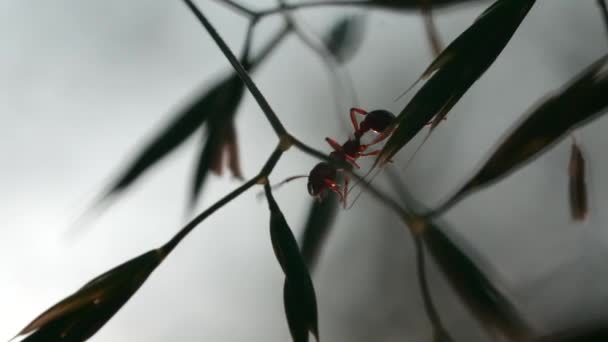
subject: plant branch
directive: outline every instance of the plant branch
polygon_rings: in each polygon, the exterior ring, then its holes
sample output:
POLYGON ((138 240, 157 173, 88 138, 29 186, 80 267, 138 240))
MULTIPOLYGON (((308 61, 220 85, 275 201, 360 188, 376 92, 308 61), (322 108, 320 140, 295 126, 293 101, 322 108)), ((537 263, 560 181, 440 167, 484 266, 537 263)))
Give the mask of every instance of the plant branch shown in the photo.
POLYGON ((606 0, 597 0, 598 4, 600 8, 606 29, 608 32, 608 7, 606 3, 606 0))
POLYGON ((256 18, 258 14, 254 11, 234 1, 230 0, 215 0, 233 9, 237 12, 247 17, 252 18, 256 18))
POLYGON ((259 89, 255 84, 243 66, 238 60, 213 26, 204 15, 192 1, 193 0, 183 0, 185 3, 207 31, 234 68, 253 96, 258 103, 275 132, 279 137, 284 136, 288 133, 270 105, 259 89))
POLYGON ((291 11, 304 8, 308 8, 326 6, 367 6, 371 5, 371 1, 363 0, 326 1, 321 0, 317 1, 313 0, 313 1, 297 3, 298 4, 288 4, 284 6, 262 10, 256 12, 259 17, 262 17, 279 13, 286 11, 291 11))
POLYGON ((216 202, 210 207, 198 215, 187 224, 172 238, 164 245, 160 249, 167 255, 191 232, 204 220, 216 211, 240 195, 253 186, 265 179, 271 172, 282 155, 283 151, 279 145, 274 151, 262 168, 259 174, 231 192, 216 202))
POLYGON ((337 167, 343 168, 349 175, 360 182, 364 188, 368 190, 371 194, 393 210, 407 223, 409 228, 417 235, 418 229, 426 223, 425 219, 403 208, 396 202, 387 195, 370 185, 360 176, 352 172, 349 165, 344 165, 345 163, 339 163, 320 152, 308 146, 289 134, 276 115, 265 98, 241 64, 210 22, 191 0, 183 0, 197 18, 205 28, 230 62, 254 97, 263 111, 278 136, 282 140, 280 145, 284 151, 292 144, 302 151, 318 158, 324 160, 337 167), (286 142, 288 146, 281 146, 286 142))

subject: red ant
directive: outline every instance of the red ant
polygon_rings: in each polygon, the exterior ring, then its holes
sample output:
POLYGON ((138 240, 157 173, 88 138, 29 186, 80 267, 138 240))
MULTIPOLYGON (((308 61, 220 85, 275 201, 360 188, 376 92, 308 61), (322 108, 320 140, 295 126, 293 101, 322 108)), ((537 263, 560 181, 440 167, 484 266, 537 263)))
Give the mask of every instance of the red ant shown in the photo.
MULTIPOLYGON (((395 120, 395 115, 385 110, 376 110, 369 112, 359 108, 351 108, 350 113, 350 117, 355 131, 354 138, 349 138, 345 143, 341 145, 331 138, 326 138, 326 140, 334 150, 330 154, 330 158, 340 161, 344 161, 348 162, 357 168, 360 168, 356 161, 359 157, 378 155, 381 151, 380 149, 364 153, 368 147, 382 141, 388 137, 394 129, 392 126, 395 120), (360 140, 363 135, 370 130, 380 134, 369 144, 361 144, 360 140), (365 119, 359 124, 355 114, 365 115, 365 119)), ((328 190, 335 192, 339 197, 345 208, 348 191, 349 176, 344 173, 344 187, 341 191, 337 183, 337 179, 338 171, 343 171, 326 162, 320 162, 311 171, 308 176, 308 190, 311 195, 320 199, 323 197, 328 190)))
MULTIPOLYGON (((369 152, 365 152, 370 146, 380 142, 389 137, 394 130, 395 115, 388 111, 384 110, 376 110, 369 112, 359 108, 350 108, 350 115, 351 121, 354 128, 354 137, 350 137, 345 143, 341 145, 332 138, 327 137, 326 140, 334 150, 329 155, 330 158, 338 162, 347 162, 357 168, 361 167, 355 162, 359 157, 378 155, 381 151, 380 149, 369 152), (370 131, 380 134, 368 144, 361 144, 361 136, 370 131), (356 114, 365 116, 365 119, 358 123, 356 114)), ((308 177, 308 181, 307 188, 310 195, 320 200, 324 198, 329 190, 336 193, 345 207, 348 191, 349 176, 343 172, 344 184, 343 190, 338 184, 338 174, 344 170, 342 168, 338 168, 327 162, 320 162, 314 166, 308 175, 301 175, 289 177, 275 186, 279 186, 296 179, 308 177)))

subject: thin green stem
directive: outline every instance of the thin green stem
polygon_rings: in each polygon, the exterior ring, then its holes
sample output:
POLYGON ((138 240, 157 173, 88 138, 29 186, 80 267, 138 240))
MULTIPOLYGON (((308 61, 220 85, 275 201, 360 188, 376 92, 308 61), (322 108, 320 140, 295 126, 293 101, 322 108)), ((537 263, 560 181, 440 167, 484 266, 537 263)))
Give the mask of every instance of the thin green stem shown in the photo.
POLYGON ((260 182, 269 175, 282 155, 282 150, 279 145, 269 158, 257 176, 251 179, 222 198, 207 209, 198 215, 183 227, 177 234, 161 247, 161 250, 166 256, 190 233, 204 220, 216 211, 224 206, 253 186, 260 182))
POLYGON ((279 32, 262 48, 258 55, 251 58, 250 65, 254 66, 258 64, 268 56, 291 31, 290 25, 285 24, 279 32))
MULTIPOLYGON (((421 235, 412 234, 412 238, 414 239, 414 245, 416 252, 416 257, 417 275, 426 314, 433 327, 435 334, 438 334, 448 341, 452 341, 453 340, 445 328, 438 313, 432 298, 426 274, 426 265, 423 241, 421 235)), ((394 170, 390 168, 387 171, 391 185, 397 192, 401 198, 401 202, 404 204, 408 202, 407 198, 405 198, 406 190, 404 185, 400 178, 394 170)), ((408 209, 414 210, 412 207, 408 209)))
POLYGON ((608 7, 606 3, 606 0, 597 0, 598 4, 600 8, 606 29, 608 32, 608 7))
POLYGON ((284 6, 262 10, 256 12, 260 18, 266 16, 281 13, 285 11, 291 11, 306 8, 318 7, 327 6, 368 6, 372 4, 372 1, 362 0, 356 0, 334 1, 325 1, 321 0, 317 1, 313 0, 313 1, 297 3, 298 4, 287 4, 284 6))
POLYGON ((222 52, 232 65, 255 99, 267 118, 276 134, 280 137, 284 136, 288 133, 266 99, 251 78, 248 73, 222 38, 205 16, 191 0, 183 0, 184 2, 204 27, 218 46, 222 52))
POLYGON ((254 11, 234 1, 230 0, 215 0, 233 9, 237 12, 247 17, 251 18, 255 18, 258 14, 254 11))

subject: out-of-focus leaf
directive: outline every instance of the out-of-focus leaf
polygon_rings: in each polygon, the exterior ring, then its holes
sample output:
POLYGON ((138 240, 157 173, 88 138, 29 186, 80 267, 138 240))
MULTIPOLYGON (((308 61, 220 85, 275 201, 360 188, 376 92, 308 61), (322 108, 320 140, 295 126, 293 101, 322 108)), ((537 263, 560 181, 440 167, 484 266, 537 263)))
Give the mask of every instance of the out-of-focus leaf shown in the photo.
POLYGON ((562 330, 533 340, 535 342, 603 342, 608 341, 608 322, 605 321, 601 322, 597 322, 585 324, 581 326, 562 330))
MULTIPOLYGON (((226 79, 217 87, 218 93, 215 100, 208 109, 211 114, 209 120, 207 130, 207 135, 203 135, 203 142, 194 173, 193 178, 190 195, 190 207, 194 206, 199 195, 209 170, 213 169, 216 173, 220 173, 222 169, 222 153, 225 146, 229 146, 232 142, 236 143, 236 135, 232 134, 233 142, 229 141, 231 136, 228 130, 234 127, 233 121, 244 93, 244 84, 236 73, 234 73, 226 79)), ((239 177, 240 173, 234 175, 239 177)))
POLYGON ((265 189, 270 211, 270 232, 273 249, 276 257, 286 277, 284 287, 284 301, 287 320, 294 342, 308 341, 308 332, 312 333, 318 342, 318 320, 316 298, 313 284, 307 268, 299 249, 295 238, 271 192, 270 186, 266 184, 265 189))
MULTIPOLYGON (((234 118, 241 102, 245 89, 244 85, 237 73, 233 72, 220 86, 222 95, 215 103, 215 107, 209 119, 207 127, 207 135, 201 132, 202 140, 192 180, 189 202, 190 209, 194 208, 210 169, 216 174, 221 174, 223 167, 222 163, 225 152, 228 157, 228 167, 234 177, 242 178, 239 161, 237 137, 234 124, 234 118)), ((278 34, 263 47, 258 55, 249 59, 249 53, 252 33, 249 29, 246 40, 241 62, 246 70, 251 73, 258 67, 291 30, 287 23, 278 34)))
POLYGON ((428 250, 442 272, 448 280, 451 286, 455 290, 471 312, 488 330, 498 332, 514 341, 520 341, 525 336, 529 335, 531 331, 514 306, 492 283, 474 261, 435 224, 429 222, 423 234, 423 239, 428 250))
MULTIPOLYGON (((420 0, 370 0, 369 3, 373 5, 398 9, 410 10, 414 10, 418 9, 420 4, 420 0)), ((431 6, 439 8, 440 7, 449 7, 451 6, 469 3, 483 2, 488 0, 428 0, 431 2, 431 6)))
POLYGON ((431 46, 435 58, 440 54, 443 49, 443 45, 433 18, 432 8, 433 0, 418 0, 423 18, 425 26, 425 30, 427 34, 427 38, 431 46))
POLYGON ((387 162, 421 130, 432 119, 429 135, 473 84, 478 80, 497 58, 511 38, 535 2, 535 0, 498 0, 482 13, 473 24, 452 42, 431 64, 425 71, 420 79, 430 78, 414 96, 398 116, 396 123, 397 127, 375 162, 381 166, 387 162))
POLYGON ((569 165, 569 196, 572 218, 577 221, 584 221, 588 212, 588 198, 585 177, 585 161, 581 150, 577 144, 574 141, 571 148, 571 153, 569 165))
POLYGON ((364 21, 362 17, 358 16, 348 16, 339 20, 331 29, 324 39, 323 39, 328 51, 334 56, 335 60, 341 64, 344 64, 351 60, 360 47, 364 28, 364 21))
MULTIPOLYGON (((516 308, 500 290, 496 288, 475 260, 483 260, 479 256, 473 255, 474 249, 467 245, 462 241, 454 242, 454 238, 445 233, 448 226, 445 222, 437 219, 432 221, 425 219, 425 227, 422 231, 422 238, 427 248, 440 270, 471 313, 488 331, 493 333, 498 332, 514 341, 526 341, 528 337, 533 336, 533 331, 521 317, 516 308)), ((415 212, 427 212, 427 208, 413 197, 393 173, 391 183, 398 193, 402 203, 409 209, 415 212)))
POLYGON ((436 210, 431 215, 439 215, 470 193, 495 183, 536 158, 575 129, 601 116, 608 108, 608 54, 591 65, 562 90, 546 100, 523 119, 502 141, 477 173, 466 182, 458 191, 436 210))
POLYGON ((330 231, 339 207, 337 197, 333 196, 329 196, 322 201, 314 200, 311 205, 306 223, 304 227, 302 236, 301 253, 309 270, 313 272, 317 262, 318 258, 327 236, 330 231))
POLYGON ((142 175, 146 171, 157 162, 163 158, 180 145, 198 129, 208 118, 214 108, 216 108, 226 89, 232 87, 231 77, 217 84, 205 92, 193 103, 179 113, 170 124, 165 127, 152 141, 147 144, 134 160, 110 187, 105 196, 106 198, 122 191, 128 187, 142 175))
POLYGON ((40 315, 19 332, 18 336, 29 334, 23 341, 33 342, 38 341, 44 342, 53 341, 79 342, 86 340, 97 332, 128 300, 140 287, 152 272, 160 263, 166 255, 162 249, 156 249, 143 254, 120 265, 102 274, 89 282, 76 292, 53 306, 40 315))

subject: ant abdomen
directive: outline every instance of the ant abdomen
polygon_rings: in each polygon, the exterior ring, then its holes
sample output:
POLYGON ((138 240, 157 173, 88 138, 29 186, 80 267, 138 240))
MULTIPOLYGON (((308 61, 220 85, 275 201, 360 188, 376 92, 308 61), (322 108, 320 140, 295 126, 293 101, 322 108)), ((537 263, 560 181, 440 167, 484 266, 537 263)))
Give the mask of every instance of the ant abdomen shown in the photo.
POLYGON ((394 123, 396 116, 392 113, 386 110, 374 110, 370 112, 366 115, 364 120, 360 124, 359 137, 369 130, 379 133, 383 132, 390 126, 394 123))

